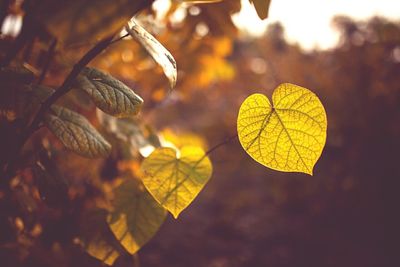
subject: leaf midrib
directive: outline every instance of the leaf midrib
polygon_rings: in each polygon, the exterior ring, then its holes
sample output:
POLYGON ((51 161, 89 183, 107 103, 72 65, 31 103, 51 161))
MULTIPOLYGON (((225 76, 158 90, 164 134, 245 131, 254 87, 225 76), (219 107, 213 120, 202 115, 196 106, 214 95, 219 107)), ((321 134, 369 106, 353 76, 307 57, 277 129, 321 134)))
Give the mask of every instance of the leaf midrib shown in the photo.
MULTIPOLYGON (((280 116, 276 109, 275 108, 275 112, 277 116, 278 120, 282 126, 282 127, 286 133, 291 143, 299 157, 304 166, 307 170, 309 173, 310 171, 308 167, 304 161, 304 160, 298 150, 287 129, 285 126, 285 125, 280 117, 280 116)), ((272 112, 274 112, 273 110, 272 112)), ((278 140, 277 141, 278 143, 278 140)), ((289 158, 289 155, 288 156, 289 158)))

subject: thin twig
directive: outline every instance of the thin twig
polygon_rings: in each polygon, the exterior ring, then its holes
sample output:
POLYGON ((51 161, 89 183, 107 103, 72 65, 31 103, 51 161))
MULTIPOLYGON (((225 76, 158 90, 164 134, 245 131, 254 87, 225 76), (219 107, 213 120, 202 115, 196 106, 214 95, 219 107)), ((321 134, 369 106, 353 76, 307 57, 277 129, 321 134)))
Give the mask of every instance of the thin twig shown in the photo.
POLYGON ((57 44, 57 40, 58 39, 54 38, 51 43, 47 53, 46 56, 43 68, 39 78, 38 79, 37 84, 41 84, 43 81, 49 68, 51 62, 55 51, 55 48, 57 44))
POLYGON ((113 35, 110 36, 102 40, 90 50, 76 63, 71 71, 64 81, 62 85, 49 97, 44 101, 35 116, 32 122, 22 134, 14 152, 10 157, 9 163, 7 167, 7 177, 9 177, 13 174, 15 166, 15 162, 21 150, 26 142, 33 133, 37 130, 39 125, 42 121, 46 113, 53 104, 61 97, 70 91, 74 82, 76 78, 85 66, 94 58, 106 48, 110 45, 113 38, 113 35))
POLYGON ((25 47, 22 52, 22 61, 25 62, 29 62, 31 58, 33 49, 35 42, 35 37, 31 37, 33 38, 29 38, 29 40, 27 40, 27 45, 26 43, 25 47))
MULTIPOLYGON (((195 163, 192 167, 192 169, 194 169, 209 155, 217 149, 222 146, 227 144, 238 137, 238 134, 236 134, 227 138, 223 141, 222 142, 217 144, 211 148, 196 162, 195 163)), ((189 174, 187 174, 183 180, 180 182, 182 183, 188 178, 189 174)))
POLYGON ((85 66, 94 58, 110 45, 113 38, 113 35, 106 38, 101 41, 84 55, 75 65, 60 87, 49 97, 44 101, 28 129, 27 134, 28 136, 34 132, 37 128, 39 124, 50 107, 53 104, 61 97, 71 90, 72 85, 76 78, 85 66))
POLYGON ((275 86, 278 86, 281 82, 281 80, 275 67, 273 63, 269 58, 270 57, 265 56, 264 58, 267 65, 269 69, 270 76, 272 77, 273 81, 275 84, 275 86))
POLYGON ((209 155, 210 154, 220 147, 229 143, 233 140, 237 138, 238 136, 238 134, 236 134, 227 138, 223 141, 217 144, 208 150, 205 154, 205 156, 209 155))
MULTIPOLYGON (((30 124, 24 132, 20 135, 18 143, 16 144, 14 152, 10 155, 4 171, 0 169, 0 173, 6 174, 2 181, 5 183, 10 179, 16 170, 15 165, 17 159, 24 145, 31 135, 37 130, 45 115, 52 105, 61 97, 70 91, 73 84, 76 78, 87 64, 111 44, 113 43, 114 34, 103 39, 85 54, 75 65, 60 87, 49 97, 44 101, 30 124)), ((8 65, 14 58, 29 38, 34 36, 35 28, 30 30, 29 31, 30 25, 38 26, 30 20, 32 19, 29 13, 24 17, 23 26, 14 46, 6 56, 0 62, 0 68, 8 65)), ((149 6, 154 1, 141 1, 139 7, 138 5, 134 13, 135 14, 149 6)), ((121 40, 125 37, 121 37, 116 40, 121 40)))
POLYGON ((123 35, 116 39, 111 41, 111 45, 112 44, 114 43, 122 40, 130 35, 129 33, 125 33, 127 34, 123 35))

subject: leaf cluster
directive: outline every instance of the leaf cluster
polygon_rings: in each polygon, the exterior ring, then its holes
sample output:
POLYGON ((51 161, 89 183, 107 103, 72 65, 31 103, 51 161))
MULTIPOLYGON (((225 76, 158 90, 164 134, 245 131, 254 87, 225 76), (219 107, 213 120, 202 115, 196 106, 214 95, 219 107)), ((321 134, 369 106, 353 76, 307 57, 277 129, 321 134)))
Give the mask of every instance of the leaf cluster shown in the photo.
MULTIPOLYGON (((157 131, 138 116, 146 100, 139 95, 140 87, 136 83, 128 85, 104 70, 86 66, 92 59, 106 48, 117 42, 124 43, 133 41, 114 36, 124 25, 126 31, 161 68, 173 89, 178 79, 178 67, 173 55, 134 18, 128 23, 128 19, 150 5, 151 1, 62 1, 58 4, 53 1, 30 1, 24 3, 28 13, 22 33, 31 29, 26 22, 36 21, 45 36, 50 35, 59 42, 62 50, 84 38, 89 42, 102 39, 78 61, 60 87, 42 85, 37 73, 20 64, 0 69, 0 81, 5 101, 1 105, 1 130, 9 136, 16 135, 9 141, 1 141, 4 148, 1 154, 0 163, 2 172, 18 185, 20 179, 17 171, 28 170, 37 189, 36 195, 50 208, 69 210, 64 206, 72 194, 79 200, 79 189, 71 193, 60 168, 90 162, 80 158, 73 160, 68 156, 70 152, 95 160, 109 162, 113 170, 103 170, 103 176, 113 178, 106 182, 96 178, 99 190, 93 193, 89 205, 84 198, 81 203, 88 204, 78 213, 80 229, 75 241, 91 255, 109 265, 113 264, 118 257, 134 254, 155 235, 169 211, 175 218, 191 204, 212 176, 212 164, 208 156, 218 145, 205 152, 201 146, 189 146, 182 140, 168 145, 157 131), (45 134, 45 138, 34 139, 34 133, 46 127, 53 135, 45 134), (21 167, 16 162, 21 159, 21 153, 28 158, 21 167), (54 163, 61 159, 65 162, 62 167, 54 163), (25 145, 28 138, 33 139, 25 145)), ((252 95, 243 102, 238 115, 238 133, 239 139, 246 152, 258 162, 270 168, 283 171, 312 173, 313 168, 321 153, 325 143, 327 123, 325 111, 317 96, 307 89, 291 84, 282 84, 273 92, 273 106, 266 97, 260 94, 252 95)), ((198 81, 201 88, 219 79, 232 79, 234 71, 225 59, 232 51, 231 42, 221 32, 210 25, 210 29, 217 38, 204 40, 209 49, 204 50, 198 46, 198 42, 189 43, 188 54, 182 53, 180 62, 193 51, 203 55, 198 61, 200 66, 192 69, 194 79, 186 78, 191 83, 198 81), (210 70, 209 65, 216 67, 210 70)), ((33 211, 32 188, 23 186, 21 201, 29 212, 33 211)), ((269 1, 252 1, 260 18, 267 18, 269 1)), ((98 176, 97 171, 87 170, 86 174, 78 173, 77 177, 86 176, 98 176)), ((177 46, 188 44, 192 36, 178 41, 177 46)), ((213 7, 204 7, 204 14, 215 14, 213 7)), ((238 1, 226 4, 235 11, 238 1)), ((222 10, 225 6, 217 2, 216 7, 222 10)), ((47 76, 45 67, 41 77, 47 76)), ((230 17, 230 12, 224 12, 224 16, 230 17)), ((184 1, 193 4, 198 1, 184 1)), ((232 25, 227 23, 229 30, 232 25)))

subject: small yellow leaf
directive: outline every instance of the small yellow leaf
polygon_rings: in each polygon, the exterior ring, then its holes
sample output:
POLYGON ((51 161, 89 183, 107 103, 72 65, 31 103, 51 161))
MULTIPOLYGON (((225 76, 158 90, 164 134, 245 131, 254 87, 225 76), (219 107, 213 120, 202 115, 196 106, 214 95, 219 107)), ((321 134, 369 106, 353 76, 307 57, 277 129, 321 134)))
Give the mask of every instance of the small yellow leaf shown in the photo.
POLYGON ((315 94, 308 89, 288 83, 284 83, 277 87, 272 95, 273 105, 272 107, 269 100, 265 95, 259 94, 254 94, 248 97, 241 105, 238 116, 237 127, 240 143, 248 154, 255 160, 263 165, 276 170, 288 172, 303 172, 312 175, 313 168, 320 156, 326 141, 327 121, 326 114, 323 105, 315 94))
POLYGON ((93 210, 87 210, 82 213, 79 223, 80 243, 86 251, 87 253, 108 265, 112 266, 115 261, 123 252, 120 248, 118 241, 114 237, 106 221, 107 211, 103 209, 95 209, 93 210))
POLYGON ((177 218, 181 211, 185 209, 195 198, 210 178, 212 173, 212 166, 209 159, 201 148, 187 146, 178 151, 171 148, 158 148, 148 157, 142 162, 142 169, 145 174, 143 178, 143 182, 145 186, 157 201, 168 210, 177 218))
POLYGON ((175 147, 180 149, 181 148, 187 146, 194 146, 202 148, 206 150, 207 148, 207 143, 205 139, 201 136, 191 132, 185 131, 183 131, 175 132, 170 129, 166 128, 167 129, 163 129, 160 133, 163 140, 163 145, 164 147, 169 146, 165 144, 171 143, 174 145, 168 147, 175 147))

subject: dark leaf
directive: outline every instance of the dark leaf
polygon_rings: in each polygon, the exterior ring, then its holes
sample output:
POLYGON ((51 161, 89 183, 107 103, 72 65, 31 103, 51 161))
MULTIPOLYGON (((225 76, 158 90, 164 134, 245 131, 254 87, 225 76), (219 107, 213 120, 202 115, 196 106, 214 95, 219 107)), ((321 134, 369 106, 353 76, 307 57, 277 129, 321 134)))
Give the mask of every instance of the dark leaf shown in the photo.
POLYGON ((256 10, 258 15, 261 19, 265 19, 268 17, 268 13, 271 0, 250 0, 250 2, 252 2, 256 10))
POLYGON ((34 164, 33 169, 34 178, 38 188, 41 198, 48 206, 56 208, 59 207, 64 207, 68 202, 68 186, 66 181, 62 175, 60 174, 53 161, 48 157, 47 153, 40 153, 40 159, 34 164))
POLYGON ((98 110, 97 115, 98 118, 105 131, 111 135, 117 142, 121 146, 118 150, 129 157, 135 157, 139 153, 143 156, 147 156, 146 150, 152 150, 156 147, 159 147, 161 144, 158 136, 150 127, 146 127, 143 122, 138 119, 134 118, 116 118, 108 115, 98 110))
POLYGON ((89 43, 106 37, 112 34, 116 34, 133 15, 152 4, 152 0, 77 0, 30 0, 28 5, 34 13, 36 18, 55 36, 62 42, 67 44, 87 42, 89 43))
POLYGON ((133 115, 137 114, 140 110, 143 102, 142 98, 133 92, 128 86, 111 76, 93 68, 85 68, 80 76, 78 76, 75 83, 75 87, 85 91, 92 99, 99 108, 105 112, 114 116, 120 116, 118 117, 133 115))
POLYGON ((71 110, 58 106, 54 105, 49 113, 45 117, 45 125, 51 130, 54 135, 58 137, 67 148, 83 156, 92 158, 97 157, 103 157, 108 155, 111 149, 111 145, 101 136, 85 117, 71 110))

